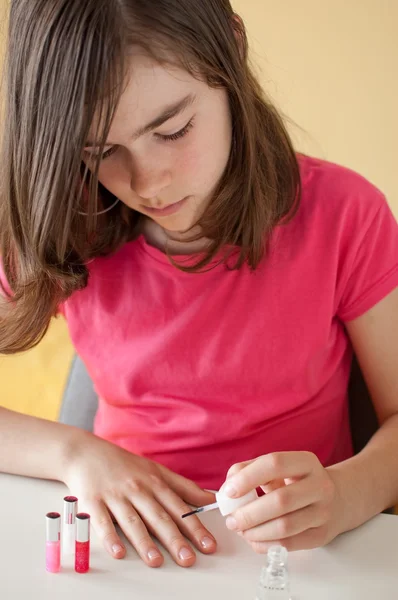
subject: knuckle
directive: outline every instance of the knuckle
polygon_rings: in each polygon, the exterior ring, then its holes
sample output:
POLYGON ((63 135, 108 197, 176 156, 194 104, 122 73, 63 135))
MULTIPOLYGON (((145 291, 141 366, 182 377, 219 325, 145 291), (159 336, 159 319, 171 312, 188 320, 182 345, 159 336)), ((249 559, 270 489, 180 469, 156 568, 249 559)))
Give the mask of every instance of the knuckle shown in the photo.
POLYGON ((269 466, 271 470, 275 470, 278 471, 283 468, 284 464, 284 458, 282 453, 278 453, 276 452, 274 453, 270 453, 267 457, 267 461, 269 466))
POLYGON ((143 491, 144 487, 142 481, 138 478, 133 476, 126 479, 125 483, 127 487, 131 493, 139 493, 143 491))
POLYGON ((101 536, 103 542, 112 541, 115 539, 117 539, 117 535, 115 531, 109 531, 107 532, 103 532, 101 536))
POLYGON ((288 488, 280 488, 274 491, 274 501, 276 510, 281 514, 285 513, 289 511, 291 502, 288 488))
POLYGON ((206 534, 206 531, 203 526, 199 520, 197 521, 193 519, 192 518, 192 522, 188 524, 187 528, 190 532, 192 534, 198 537, 202 536, 202 535, 206 534))
POLYGON ((157 473, 151 473, 150 476, 151 487, 160 491, 170 488, 169 487, 168 485, 161 476, 157 473))
POLYGON ((313 452, 307 451, 302 451, 302 455, 310 462, 319 463, 319 461, 317 457, 313 452))
POLYGON ((98 519, 97 524, 97 529, 103 532, 110 529, 111 524, 109 516, 105 515, 103 515, 98 519))
POLYGON ((165 524, 169 524, 173 523, 173 520, 167 511, 163 510, 158 510, 155 516, 156 520, 165 524))
POLYGON ((150 542, 151 544, 151 540, 148 535, 144 535, 137 539, 136 544, 135 544, 137 548, 142 548, 140 549, 147 547, 150 542))
POLYGON ((142 522, 141 521, 141 520, 137 513, 131 512, 129 512, 126 517, 125 519, 126 523, 130 526, 134 526, 142 522))
POLYGON ((246 512, 242 510, 238 510, 234 515, 238 526, 238 528, 245 530, 250 528, 252 525, 252 521, 249 514, 246 512))
POLYGON ((238 473, 242 470, 242 467, 240 463, 236 463, 238 464, 235 464, 231 467, 229 469, 227 473, 226 478, 227 479, 237 474, 238 473))
POLYGON ((292 526, 291 521, 288 517, 286 517, 284 518, 279 519, 276 525, 276 536, 282 539, 288 538, 292 530, 292 526))
POLYGON ((168 541, 168 546, 171 548, 178 550, 182 545, 186 545, 181 535, 176 534, 172 535, 171 535, 168 541))

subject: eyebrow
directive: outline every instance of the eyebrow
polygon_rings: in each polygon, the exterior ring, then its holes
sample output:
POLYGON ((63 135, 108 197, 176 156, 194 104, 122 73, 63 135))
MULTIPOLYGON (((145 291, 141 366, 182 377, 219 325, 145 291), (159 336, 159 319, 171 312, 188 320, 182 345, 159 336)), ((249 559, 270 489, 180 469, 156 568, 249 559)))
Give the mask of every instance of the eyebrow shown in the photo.
MULTIPOLYGON (((196 95, 190 94, 176 103, 168 106, 164 109, 162 113, 149 123, 141 128, 132 135, 133 139, 135 140, 159 127, 169 120, 177 116, 193 104, 196 99, 196 95)), ((84 147, 99 147, 99 143, 88 141, 84 147)), ((108 140, 104 146, 110 146, 117 145, 109 141, 108 140)))

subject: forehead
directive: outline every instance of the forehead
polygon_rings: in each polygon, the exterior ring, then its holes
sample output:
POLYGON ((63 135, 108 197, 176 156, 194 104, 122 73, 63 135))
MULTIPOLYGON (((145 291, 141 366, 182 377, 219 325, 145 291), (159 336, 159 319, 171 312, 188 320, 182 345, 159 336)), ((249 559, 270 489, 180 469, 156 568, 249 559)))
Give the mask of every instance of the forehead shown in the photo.
MULTIPOLYGON (((134 130, 138 129, 157 116, 168 105, 180 101, 189 94, 202 95, 207 88, 206 84, 195 78, 181 68, 172 64, 161 64, 145 54, 135 54, 129 58, 127 72, 122 94, 113 119, 108 139, 118 139, 126 135, 126 124, 130 133, 134 130)), ((91 129, 91 135, 96 125, 95 121, 91 129)))

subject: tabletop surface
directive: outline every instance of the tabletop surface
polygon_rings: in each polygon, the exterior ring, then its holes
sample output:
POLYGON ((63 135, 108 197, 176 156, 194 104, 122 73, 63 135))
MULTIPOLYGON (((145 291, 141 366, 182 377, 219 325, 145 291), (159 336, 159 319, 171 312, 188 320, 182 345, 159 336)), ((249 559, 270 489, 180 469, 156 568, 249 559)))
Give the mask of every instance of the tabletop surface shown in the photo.
MULTIPOLYGON (((151 569, 142 563, 131 547, 125 560, 117 561, 107 555, 93 533, 92 536, 91 569, 88 574, 76 574, 71 566, 64 565, 60 574, 48 574, 44 566, 45 544, 45 514, 50 511, 62 512, 62 500, 67 491, 62 484, 0 474, 0 529, 1 533, 0 556, 0 597, 9 600, 24 600, 31 597, 43 600, 123 599, 156 600, 162 599, 185 600, 221 599, 230 600, 254 600, 261 569, 265 562, 265 557, 256 554, 235 534, 227 530, 218 511, 204 514, 202 520, 216 536, 220 547, 216 555, 210 556, 199 555, 196 565, 189 569, 178 568, 167 555, 164 566, 159 569, 151 569)), ((289 566, 292 600, 380 600, 398 597, 398 517, 382 514, 354 531, 341 536, 325 548, 309 551, 297 552, 289 554, 289 566)))

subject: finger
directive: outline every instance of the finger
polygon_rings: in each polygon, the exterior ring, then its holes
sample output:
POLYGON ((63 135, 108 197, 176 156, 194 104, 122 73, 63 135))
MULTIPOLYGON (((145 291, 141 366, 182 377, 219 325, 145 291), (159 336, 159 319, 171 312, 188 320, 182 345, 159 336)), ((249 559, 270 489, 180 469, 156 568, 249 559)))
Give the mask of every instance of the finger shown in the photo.
POLYGON ((283 487, 273 491, 268 494, 257 499, 249 504, 238 509, 227 518, 226 523, 228 529, 240 531, 245 531, 254 527, 310 505, 320 500, 321 496, 321 492, 308 477, 288 486, 283 487))
POLYGON ((186 519, 181 519, 182 515, 190 511, 191 509, 164 481, 160 480, 152 489, 155 498, 172 517, 177 524, 180 530, 201 552, 209 554, 216 551, 217 544, 215 539, 211 533, 205 528, 198 517, 194 515, 186 519))
POLYGON ((304 508, 267 522, 243 532, 244 539, 249 542, 266 542, 277 539, 284 540, 287 538, 293 537, 309 529, 312 529, 324 525, 327 519, 320 509, 315 505, 311 505, 304 508))
POLYGON ((282 545, 290 552, 301 550, 308 550, 321 547, 327 544, 330 540, 327 536, 327 531, 326 527, 318 527, 320 528, 309 529, 299 534, 282 540, 278 539, 266 542, 248 542, 254 551, 259 554, 266 554, 270 548, 275 545, 282 545))
POLYGON ((226 495, 233 498, 242 496, 250 491, 279 479, 284 479, 297 477, 301 478, 311 473, 319 461, 312 453, 306 452, 279 452, 265 455, 251 462, 239 472, 228 479, 222 488, 226 495))
MULTIPOLYGON (((197 507, 206 505, 215 502, 215 497, 213 493, 202 489, 194 482, 182 476, 172 472, 163 466, 160 466, 160 471, 165 482, 173 489, 175 493, 187 503, 197 507)), ((155 486, 158 482, 159 478, 155 476, 151 476, 155 486)))
POLYGON ((126 536, 141 558, 148 566, 156 568, 161 566, 164 561, 162 554, 150 536, 146 527, 140 516, 128 500, 116 502, 113 497, 108 503, 120 526, 126 536))
POLYGON ((286 483, 284 479, 280 479, 269 483, 270 484, 260 486, 263 491, 267 494, 286 485, 286 483))
POLYGON ((115 558, 118 559, 124 558, 126 551, 125 547, 116 530, 108 510, 104 503, 95 501, 97 502, 87 502, 86 504, 87 510, 91 516, 91 520, 93 527, 106 550, 115 558))
POLYGON ((226 480, 232 477, 238 473, 248 465, 254 461, 252 460, 248 461, 245 461, 232 465, 230 469, 228 471, 226 476, 226 480))
POLYGON ((172 517, 155 498, 148 495, 140 493, 135 495, 130 500, 141 517, 150 533, 156 537, 169 552, 172 557, 177 564, 183 567, 190 567, 195 563, 196 559, 195 553, 191 546, 185 539, 172 517))

